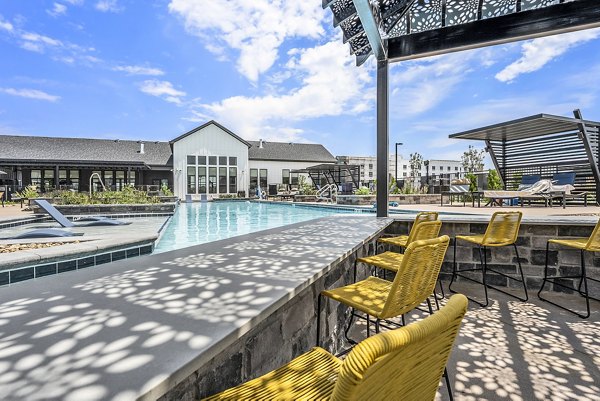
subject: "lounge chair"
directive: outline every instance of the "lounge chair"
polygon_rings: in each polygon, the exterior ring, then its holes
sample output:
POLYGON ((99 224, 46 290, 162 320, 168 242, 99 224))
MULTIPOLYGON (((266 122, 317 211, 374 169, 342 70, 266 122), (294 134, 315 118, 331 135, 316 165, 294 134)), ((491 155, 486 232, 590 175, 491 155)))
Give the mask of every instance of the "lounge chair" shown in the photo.
POLYGON ((82 224, 77 224, 69 220, 59 211, 46 200, 36 199, 33 201, 63 227, 67 228, 87 226, 103 226, 126 225, 131 223, 118 220, 102 217, 89 216, 82 219, 79 221, 86 221, 82 224))
POLYGON ((2 238, 3 240, 16 239, 29 239, 42 238, 65 237, 82 236, 84 233, 75 233, 59 229, 47 228, 49 229, 35 229, 12 237, 6 238, 2 238))

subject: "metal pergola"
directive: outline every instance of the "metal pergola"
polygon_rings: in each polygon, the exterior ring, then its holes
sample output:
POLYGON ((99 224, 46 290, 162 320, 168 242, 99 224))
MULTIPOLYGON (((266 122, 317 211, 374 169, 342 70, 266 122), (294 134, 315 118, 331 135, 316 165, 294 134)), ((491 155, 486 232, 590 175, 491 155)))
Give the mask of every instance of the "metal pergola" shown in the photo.
POLYGON ((389 100, 388 69, 389 63, 443 54, 562 33, 592 28, 600 26, 600 0, 595 0, 322 0, 323 8, 329 8, 333 14, 333 25, 342 29, 344 42, 349 43, 351 52, 356 58, 357 65, 361 65, 373 54, 377 61, 377 183, 377 216, 382 217, 388 216, 388 185, 380 185, 388 182, 389 138, 388 104, 389 100))
POLYGON ((583 120, 580 112, 576 109, 572 118, 541 114, 489 126, 450 135, 450 138, 477 140, 484 141, 496 169, 499 173, 505 189, 513 189, 519 184, 521 175, 539 174, 544 178, 552 178, 553 174, 564 172, 576 172, 575 190, 595 193, 596 201, 600 200, 600 169, 599 165, 600 155, 599 138, 600 122, 583 120))
POLYGON ((295 173, 303 173, 308 174, 314 184, 320 184, 323 178, 328 184, 340 185, 348 183, 352 183, 354 189, 360 186, 360 165, 332 164, 318 164, 320 165, 311 166, 304 169, 292 170, 295 173))

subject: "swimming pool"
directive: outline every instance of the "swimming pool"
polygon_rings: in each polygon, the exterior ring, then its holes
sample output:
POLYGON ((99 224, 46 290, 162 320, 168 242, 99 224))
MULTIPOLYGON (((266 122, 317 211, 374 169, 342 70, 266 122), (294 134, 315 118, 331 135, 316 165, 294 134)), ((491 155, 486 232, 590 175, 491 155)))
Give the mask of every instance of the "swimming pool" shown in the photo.
POLYGON ((225 201, 218 202, 196 203, 182 203, 163 232, 154 252, 158 253, 254 232, 332 215, 358 213, 352 209, 314 207, 298 205, 255 202, 225 201))

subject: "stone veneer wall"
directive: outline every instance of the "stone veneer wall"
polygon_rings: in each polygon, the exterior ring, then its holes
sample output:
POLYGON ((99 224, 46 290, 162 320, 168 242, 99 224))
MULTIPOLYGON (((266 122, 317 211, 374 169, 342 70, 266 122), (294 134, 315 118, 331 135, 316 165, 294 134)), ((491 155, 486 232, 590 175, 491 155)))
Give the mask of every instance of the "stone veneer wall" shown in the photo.
MULTIPOLYGON (((173 213, 175 209, 176 203, 157 203, 155 204, 120 204, 108 205, 104 204, 94 205, 54 205, 61 213, 67 215, 96 214, 127 214, 150 213, 173 213)), ((39 207, 35 206, 36 212, 40 212, 39 207)))
MULTIPOLYGON (((517 245, 530 297, 535 295, 541 286, 545 261, 546 244, 548 239, 555 238, 580 237, 588 237, 594 229, 593 225, 587 226, 553 225, 521 223, 517 245)), ((580 254, 578 250, 550 245, 549 260, 550 274, 570 275, 579 274, 580 270, 580 254)), ((509 274, 518 274, 517 261, 513 246, 511 246, 492 249, 488 248, 487 253, 488 266, 496 270, 509 274)), ((479 252, 477 246, 459 240, 457 244, 457 257, 458 269, 466 269, 475 267, 480 264, 479 252)), ((488 224, 478 223, 455 222, 449 223, 444 222, 441 231, 441 235, 448 235, 452 238, 457 235, 483 234, 488 224)), ((600 258, 596 253, 585 252, 585 260, 588 277, 600 279, 600 258)), ((509 286, 517 288, 521 287, 520 283, 497 274, 489 273, 489 284, 497 286, 509 286)), ((395 221, 385 231, 385 235, 399 235, 408 233, 410 222, 395 221)), ((453 258, 452 242, 447 252, 442 271, 442 278, 449 281, 451 277, 453 258)), ((591 284, 589 288, 591 296, 600 297, 600 286, 591 284)), ((551 284, 546 284, 545 290, 552 290, 562 292, 573 292, 551 284)), ((578 286, 578 280, 564 279, 565 285, 578 286)), ((475 278, 480 279, 481 272, 472 273, 475 278)))
MULTIPOLYGON (((409 194, 403 195, 389 194, 389 201, 391 202, 395 201, 402 205, 403 204, 439 204, 440 200, 440 194, 409 194)), ((344 205, 371 205, 376 202, 376 195, 337 195, 337 204, 344 205)))
MULTIPOLYGON (((316 336, 317 296, 323 289, 343 286, 353 282, 354 261, 358 257, 373 253, 375 241, 364 245, 348 257, 340 261, 326 274, 288 301, 285 306, 279 309, 243 336, 212 360, 160 398, 159 401, 194 401, 264 374, 286 363, 315 346, 316 336)), ((321 307, 321 336, 320 346, 336 353, 344 347, 343 330, 350 310, 337 302, 323 300, 321 307)), ((359 279, 366 278, 366 269, 359 268, 359 279)))

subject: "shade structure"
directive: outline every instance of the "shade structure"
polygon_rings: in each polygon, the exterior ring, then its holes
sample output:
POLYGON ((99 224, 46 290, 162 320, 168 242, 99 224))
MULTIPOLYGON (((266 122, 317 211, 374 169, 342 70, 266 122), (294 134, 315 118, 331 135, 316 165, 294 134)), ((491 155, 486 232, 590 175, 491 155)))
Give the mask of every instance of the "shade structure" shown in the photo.
POLYGON ((388 215, 388 196, 386 183, 388 179, 389 135, 389 68, 389 63, 506 43, 521 40, 592 28, 600 26, 600 1, 596 0, 322 0, 322 8, 329 8, 333 15, 333 25, 342 29, 344 42, 349 44, 351 54, 355 55, 357 65, 362 65, 373 54, 377 61, 377 181, 377 215, 383 217, 388 215))
POLYGON ((353 188, 358 188, 360 185, 360 165, 334 164, 318 164, 320 165, 311 166, 304 169, 292 170, 293 173, 303 173, 308 174, 313 182, 318 184, 325 183, 340 186, 344 184, 352 184, 353 188))
POLYGON ((540 175, 544 178, 551 178, 554 174, 564 172, 576 172, 575 189, 596 194, 596 200, 600 199, 599 133, 600 129, 600 122, 580 119, 581 113, 577 110, 573 113, 580 118, 573 118, 544 114, 540 114, 475 129, 450 135, 450 138, 476 140, 484 141, 491 158, 502 179, 505 189, 515 189, 523 175, 540 175))

